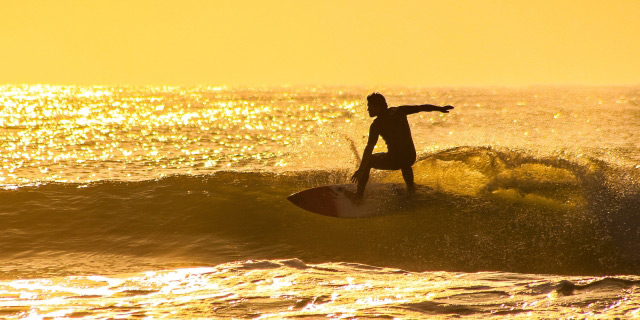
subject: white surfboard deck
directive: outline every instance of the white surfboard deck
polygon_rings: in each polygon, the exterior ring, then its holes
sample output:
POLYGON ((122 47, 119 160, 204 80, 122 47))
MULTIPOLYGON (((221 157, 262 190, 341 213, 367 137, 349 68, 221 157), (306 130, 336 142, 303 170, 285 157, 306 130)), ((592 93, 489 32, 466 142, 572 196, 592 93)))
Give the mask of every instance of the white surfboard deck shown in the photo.
MULTIPOLYGON (((387 214, 399 208, 398 203, 409 195, 404 184, 398 184, 385 183, 381 184, 372 184, 367 186, 364 197, 361 201, 353 202, 344 192, 355 192, 356 188, 355 184, 328 185, 304 190, 290 195, 287 199, 298 207, 311 212, 322 215, 341 218, 356 218, 373 216, 387 214)), ((411 196, 413 196, 431 191, 429 187, 419 187, 411 196)))

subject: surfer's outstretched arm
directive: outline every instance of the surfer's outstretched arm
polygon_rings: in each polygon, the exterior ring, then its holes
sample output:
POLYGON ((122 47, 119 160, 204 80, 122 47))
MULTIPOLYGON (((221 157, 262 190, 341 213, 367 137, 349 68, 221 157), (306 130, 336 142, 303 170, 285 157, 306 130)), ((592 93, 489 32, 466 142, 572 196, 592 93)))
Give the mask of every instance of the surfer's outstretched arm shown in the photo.
POLYGON ((400 110, 406 114, 412 114, 420 112, 424 112, 439 111, 443 113, 448 113, 450 109, 451 110, 455 107, 449 105, 445 106, 438 106, 427 104, 423 104, 425 105, 414 105, 398 106, 399 110, 400 110))

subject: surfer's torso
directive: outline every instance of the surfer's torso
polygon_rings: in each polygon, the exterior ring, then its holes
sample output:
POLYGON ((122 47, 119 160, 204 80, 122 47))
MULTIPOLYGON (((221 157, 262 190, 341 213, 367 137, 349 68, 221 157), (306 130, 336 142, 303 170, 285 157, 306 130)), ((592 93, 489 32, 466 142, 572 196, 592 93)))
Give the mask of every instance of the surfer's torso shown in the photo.
POLYGON ((412 138, 410 127, 407 118, 407 113, 403 111, 401 107, 390 107, 386 112, 375 119, 372 124, 373 129, 381 136, 386 143, 389 155, 398 158, 411 158, 415 159, 416 153, 415 147, 412 138))

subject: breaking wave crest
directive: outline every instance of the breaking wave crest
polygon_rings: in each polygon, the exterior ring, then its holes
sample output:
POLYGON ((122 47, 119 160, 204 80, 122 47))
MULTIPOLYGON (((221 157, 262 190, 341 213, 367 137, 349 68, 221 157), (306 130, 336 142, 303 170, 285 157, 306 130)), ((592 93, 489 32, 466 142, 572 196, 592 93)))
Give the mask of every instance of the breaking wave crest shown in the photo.
MULTIPOLYGON (((462 147, 422 156, 414 166, 416 183, 429 186, 438 194, 437 201, 418 203, 388 215, 362 219, 335 219, 306 212, 285 201, 289 194, 314 186, 347 182, 350 171, 295 171, 283 173, 223 171, 201 176, 178 175, 157 180, 127 182, 105 181, 88 184, 55 183, 0 191, 0 223, 4 228, 0 240, 5 259, 17 259, 26 254, 55 252, 123 255, 139 257, 173 257, 201 264, 215 264, 239 260, 298 258, 310 263, 343 261, 414 270, 474 271, 481 270, 573 274, 640 273, 640 209, 640 190, 637 170, 616 167, 601 161, 583 158, 538 157, 522 151, 477 147, 462 147)), ((375 172, 371 183, 402 182, 399 172, 375 172)))

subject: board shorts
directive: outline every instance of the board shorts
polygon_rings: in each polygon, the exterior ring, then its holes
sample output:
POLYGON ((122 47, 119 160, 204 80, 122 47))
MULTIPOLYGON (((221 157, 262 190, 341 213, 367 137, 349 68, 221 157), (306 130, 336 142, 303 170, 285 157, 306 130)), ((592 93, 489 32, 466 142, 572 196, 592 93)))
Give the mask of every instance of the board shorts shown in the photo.
POLYGON ((416 158, 415 154, 404 155, 400 155, 388 153, 374 153, 371 157, 371 167, 376 169, 389 170, 398 170, 410 167, 415 163, 416 158))

